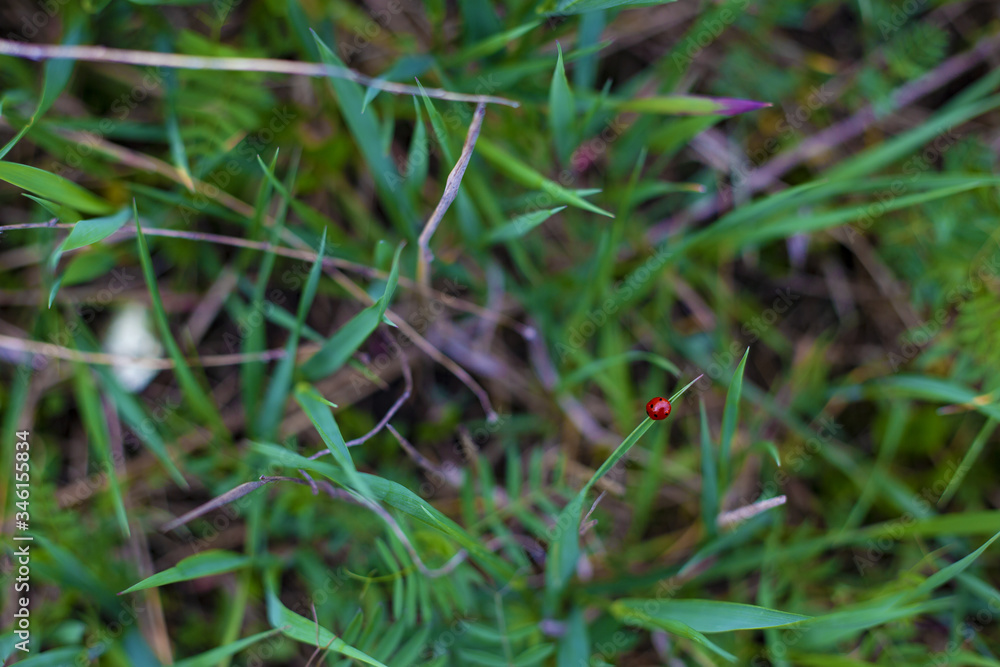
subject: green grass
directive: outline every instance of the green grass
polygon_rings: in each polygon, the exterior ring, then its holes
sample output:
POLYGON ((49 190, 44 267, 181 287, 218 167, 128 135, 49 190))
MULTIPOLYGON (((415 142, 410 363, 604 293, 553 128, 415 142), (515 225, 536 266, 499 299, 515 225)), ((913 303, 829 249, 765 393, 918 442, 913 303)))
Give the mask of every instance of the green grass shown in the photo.
MULTIPOLYGON (((988 3, 786 2, 675 3, 586 0, 389 4, 111 0, 62 7, 25 44, 99 45, 148 53, 144 64, 0 55, 0 508, 0 585, 5 615, 30 597, 30 652, 20 651, 16 624, 0 627, 0 659, 27 665, 641 665, 1000 665, 996 426, 1000 416, 1000 205, 996 159, 1000 72, 995 67, 997 24, 988 3), (117 369, 105 333, 125 305, 142 305, 148 331, 166 350, 141 388, 117 369), (208 63, 158 69, 168 55, 291 60, 314 67, 309 76, 208 63), (418 241, 456 163, 473 152, 424 258, 418 241), (30 520, 30 590, 17 590, 17 521, 30 520), (477 140, 467 137, 475 104, 454 94, 491 95, 477 140), (651 396, 672 396, 668 420, 648 420, 642 409, 651 396), (755 501, 785 502, 755 513, 755 501)), ((38 15, 37 5, 16 0, 4 18, 38 15)), ((19 20, 0 36, 25 32, 19 20)))

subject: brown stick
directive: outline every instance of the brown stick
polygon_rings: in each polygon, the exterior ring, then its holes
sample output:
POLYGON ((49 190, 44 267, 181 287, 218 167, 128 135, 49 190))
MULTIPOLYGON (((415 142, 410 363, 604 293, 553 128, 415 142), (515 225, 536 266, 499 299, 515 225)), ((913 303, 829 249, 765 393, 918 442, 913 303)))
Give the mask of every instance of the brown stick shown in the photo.
POLYGON ((485 112, 485 104, 480 102, 475 110, 460 157, 448 176, 440 201, 432 213, 420 235, 418 241, 420 251, 418 261, 417 281, 422 287, 429 288, 429 264, 433 259, 433 254, 429 248, 430 240, 451 204, 457 196, 461 182, 470 160, 478 137, 485 112))

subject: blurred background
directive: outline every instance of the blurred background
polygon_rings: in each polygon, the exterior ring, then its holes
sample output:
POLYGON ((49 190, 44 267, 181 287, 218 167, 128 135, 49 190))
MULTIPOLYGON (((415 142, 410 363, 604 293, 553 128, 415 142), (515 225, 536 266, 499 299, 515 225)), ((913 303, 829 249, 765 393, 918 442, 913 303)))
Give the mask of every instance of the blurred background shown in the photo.
POLYGON ((995 2, 930 0, 647 2, 620 0, 318 2, 307 0, 7 0, 0 12, 0 504, 2 508, 0 659, 30 665, 609 665, 1000 665, 998 554, 986 544, 1000 529, 996 427, 1000 414, 1000 257, 997 186, 1000 20, 995 2), (30 653, 19 648, 18 549, 30 533, 30 653), (644 422, 646 401, 684 390, 666 421, 644 422), (59 52, 31 45, 103 46, 143 53, 59 52), (457 193, 446 182, 476 140, 457 193))

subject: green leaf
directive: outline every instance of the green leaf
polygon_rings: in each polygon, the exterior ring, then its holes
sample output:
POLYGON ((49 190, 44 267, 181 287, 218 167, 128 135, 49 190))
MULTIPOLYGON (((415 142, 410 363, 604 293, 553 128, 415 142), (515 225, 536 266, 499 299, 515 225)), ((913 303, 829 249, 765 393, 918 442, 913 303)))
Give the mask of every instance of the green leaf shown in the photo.
POLYGON ((65 178, 31 166, 3 161, 0 165, 0 179, 18 187, 60 204, 64 204, 82 212, 101 215, 113 213, 114 208, 109 202, 65 178))
POLYGON ((334 460, 344 469, 351 484, 350 487, 357 491, 367 498, 372 498, 372 493, 365 481, 359 474, 354 464, 348 448, 337 423, 328 405, 313 396, 319 393, 309 385, 300 385, 296 388, 295 397, 333 456, 334 460))
POLYGON ((884 625, 898 620, 916 617, 927 614, 936 614, 949 609, 954 609, 955 602, 953 598, 940 598, 918 604, 900 607, 889 607, 881 605, 842 610, 814 618, 796 627, 796 631, 801 631, 800 639, 801 645, 816 648, 831 647, 867 629, 884 625))
POLYGON ((174 667, 212 667, 219 664, 221 660, 233 655, 268 637, 279 633, 280 629, 274 629, 255 634, 250 636, 218 647, 198 655, 173 663, 174 667))
POLYGON ((687 638, 708 649, 730 662, 735 662, 736 658, 706 638, 702 633, 695 630, 682 621, 650 614, 644 609, 635 609, 620 601, 612 604, 610 608, 612 615, 630 626, 636 626, 651 630, 665 630, 680 637, 687 638))
POLYGON ((719 458, 720 466, 721 488, 727 488, 730 478, 730 454, 732 439, 736 429, 744 371, 749 352, 748 347, 735 372, 728 388, 723 416, 720 440, 720 453, 719 458))
POLYGON ((391 270, 382 295, 375 303, 361 311, 339 329, 305 364, 302 369, 303 376, 310 382, 314 382, 330 375, 343 366, 359 347, 365 342, 382 320, 391 300, 398 281, 399 269, 399 261, 403 245, 399 245, 395 253, 391 270))
POLYGON ((621 112, 647 113, 686 116, 732 116, 772 106, 768 103, 741 99, 698 96, 694 95, 671 95, 656 97, 646 97, 621 100, 610 99, 605 103, 621 112))
POLYGON ((119 230, 132 217, 132 211, 126 207, 112 215, 82 220, 76 223, 70 233, 59 247, 61 252, 77 249, 100 241, 119 230))
POLYGON ((809 620, 810 616, 779 611, 759 606, 721 601, 704 600, 622 599, 615 602, 620 610, 644 613, 650 618, 671 620, 683 622, 694 630, 706 634, 732 631, 768 628, 785 626, 809 620))
POLYGON ((513 42, 540 25, 542 21, 536 20, 509 30, 497 33, 485 38, 480 41, 465 48, 453 56, 446 58, 443 62, 449 64, 462 64, 480 60, 510 46, 513 42))
POLYGON ((675 0, 561 0, 557 3, 550 0, 540 7, 539 12, 549 15, 569 15, 608 9, 624 9, 645 7, 666 4, 675 0))
MULTIPOLYGON (((129 208, 124 208, 114 215, 104 217, 78 221, 65 239, 53 252, 47 261, 47 266, 54 272, 64 251, 72 250, 95 243, 114 233, 124 225, 131 215, 129 208)), ((48 307, 50 308, 61 285, 65 282, 63 277, 56 277, 49 292, 48 307)))
MULTIPOLYGON (((432 129, 444 155, 445 159, 448 164, 454 164, 455 160, 448 134, 443 117, 436 108, 431 98, 427 96, 419 80, 416 81, 418 87, 422 92, 422 99, 430 121, 432 129)), ((477 146, 480 144, 477 139, 477 146)))
POLYGON ((62 275, 63 285, 70 286, 88 282, 106 274, 116 266, 116 259, 113 253, 100 249, 95 249, 90 251, 76 254, 68 263, 62 275))
POLYGON ((710 432, 703 398, 699 398, 701 458, 702 483, 701 488, 701 510, 703 523, 708 534, 713 537, 717 532, 717 518, 719 511, 719 483, 714 449, 712 445, 710 432))
MULTIPOLYGON (((383 149, 379 138, 381 134, 378 120, 373 111, 363 112, 363 96, 358 83, 341 78, 330 77, 330 85, 335 89, 338 106, 352 136, 360 148, 380 195, 380 200, 399 231, 409 237, 415 239, 415 230, 419 222, 407 198, 396 196, 394 184, 402 181, 394 163, 383 149)), ((313 30, 314 41, 325 64, 337 67, 345 67, 343 63, 313 30)))
POLYGON ((285 347, 285 354, 278 363, 275 369, 256 422, 256 431, 264 438, 273 439, 285 413, 285 405, 291 389, 293 372, 295 367, 296 355, 302 327, 316 293, 326 251, 326 233, 324 228, 316 258, 311 269, 298 305, 295 323, 285 347))
POLYGON ((978 548, 961 559, 947 566, 936 572, 921 583, 899 596, 898 600, 893 602, 893 606, 898 606, 929 593, 950 581, 961 574, 973 564, 985 551, 990 546, 1000 537, 1000 532, 997 532, 978 548))
POLYGON ((311 620, 291 611, 281 603, 277 591, 277 570, 271 569, 265 574, 265 591, 268 621, 275 628, 281 630, 283 634, 297 641, 316 647, 333 651, 363 663, 377 667, 388 667, 381 662, 347 644, 333 633, 311 620))
POLYGON ((426 128, 424 124, 420 103, 414 96, 413 101, 415 112, 414 130, 407 158, 406 169, 404 177, 407 189, 412 192, 418 192, 426 181, 428 173, 430 158, 426 128))
POLYGON ((49 650, 29 657, 16 663, 22 667, 63 667, 67 665, 84 664, 91 661, 94 656, 83 646, 72 646, 49 650))
POLYGON ((866 386, 866 392, 874 396, 907 397, 933 401, 948 405, 970 406, 991 419, 1000 419, 1000 405, 994 402, 985 402, 978 397, 980 393, 955 381, 940 379, 933 377, 901 374, 896 376, 875 380, 866 386))
POLYGON ((523 162, 515 158, 481 135, 477 141, 477 153, 514 181, 527 187, 540 189, 548 194, 558 201, 601 215, 613 218, 612 214, 598 207, 583 199, 571 191, 550 180, 523 162))
POLYGON ((343 237, 337 233, 337 224, 327 216, 311 206, 300 201, 293 196, 288 187, 277 178, 273 172, 274 160, 269 168, 258 155, 257 160, 265 176, 275 190, 285 199, 295 212, 308 223, 316 228, 331 233, 336 241, 342 241, 343 237))
POLYGON ((165 100, 165 124, 170 153, 174 165, 177 169, 180 179, 184 186, 191 192, 195 192, 189 161, 181 132, 178 108, 179 104, 179 88, 177 71, 169 69, 164 69, 161 74, 166 91, 165 100))
POLYGON ((574 136, 575 102, 566 76, 561 46, 557 41, 557 61, 550 85, 549 96, 549 125, 553 136, 557 154, 559 160, 565 163, 569 158, 574 146, 574 136))
MULTIPOLYGON (((0 149, 0 160, 4 157, 33 126, 41 119, 61 93, 71 77, 76 61, 72 59, 53 58, 45 61, 43 68, 43 77, 42 90, 35 110, 28 122, 11 140, 0 149)), ((67 25, 62 45, 69 46, 81 44, 85 36, 83 13, 67 13, 67 25)))
POLYGON ((24 194, 25 197, 39 204, 61 222, 68 224, 74 224, 82 219, 82 215, 70 207, 55 203, 40 197, 28 194, 24 194))
POLYGON ((490 231, 485 240, 488 245, 516 239, 523 236, 555 214, 565 209, 564 206, 551 209, 545 209, 517 216, 506 223, 490 231))
POLYGON ((99 395, 94 391, 88 368, 85 364, 74 362, 74 387, 78 408, 89 439, 103 469, 107 471, 108 484, 114 506, 115 516, 122 534, 126 538, 131 535, 121 487, 118 478, 118 471, 115 467, 107 421, 101 405, 99 395))
POLYGON ((557 667, 576 667, 589 664, 590 648, 590 642, 584 610, 580 605, 571 610, 566 621, 566 632, 559 640, 557 659, 557 667))
POLYGON ((176 566, 153 575, 122 591, 119 595, 168 584, 191 580, 233 571, 241 569, 250 565, 251 559, 245 555, 222 550, 208 550, 178 561, 176 566))

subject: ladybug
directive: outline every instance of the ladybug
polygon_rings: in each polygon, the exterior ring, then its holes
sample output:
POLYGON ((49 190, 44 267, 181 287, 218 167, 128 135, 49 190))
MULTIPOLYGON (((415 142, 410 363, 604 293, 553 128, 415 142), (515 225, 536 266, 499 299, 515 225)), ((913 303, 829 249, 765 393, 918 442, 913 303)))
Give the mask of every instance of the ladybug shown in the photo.
POLYGON ((646 406, 647 415, 654 420, 664 420, 670 413, 671 409, 671 405, 669 401, 661 397, 655 397, 648 402, 646 406))

